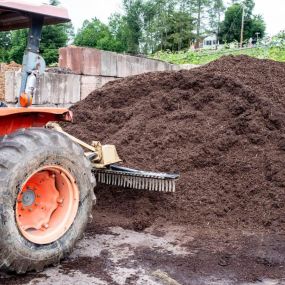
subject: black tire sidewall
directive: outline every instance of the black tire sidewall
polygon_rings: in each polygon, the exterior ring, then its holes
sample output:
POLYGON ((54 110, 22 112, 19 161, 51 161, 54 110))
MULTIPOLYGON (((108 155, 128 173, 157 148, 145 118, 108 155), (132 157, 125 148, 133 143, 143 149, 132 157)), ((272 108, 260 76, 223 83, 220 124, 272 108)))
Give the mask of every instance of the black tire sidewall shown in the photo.
POLYGON ((5 248, 8 254, 16 254, 18 259, 29 262, 45 262, 45 265, 57 261, 61 259, 71 252, 75 243, 87 225, 88 219, 92 209, 92 191, 93 187, 90 178, 90 170, 84 163, 83 150, 80 155, 73 152, 72 149, 67 149, 61 146, 54 146, 42 145, 36 149, 25 154, 25 157, 18 162, 13 168, 5 184, 0 186, 1 193, 5 193, 2 198, 1 216, 4 221, 1 226, 0 233, 1 237, 0 242, 0 247, 3 251, 5 248), (33 173, 39 169, 48 165, 59 165, 68 171, 75 178, 80 194, 79 208, 75 219, 72 225, 64 235, 56 241, 52 243, 44 245, 37 245, 24 238, 20 232, 17 225, 15 215, 15 206, 18 194, 29 177, 33 173))

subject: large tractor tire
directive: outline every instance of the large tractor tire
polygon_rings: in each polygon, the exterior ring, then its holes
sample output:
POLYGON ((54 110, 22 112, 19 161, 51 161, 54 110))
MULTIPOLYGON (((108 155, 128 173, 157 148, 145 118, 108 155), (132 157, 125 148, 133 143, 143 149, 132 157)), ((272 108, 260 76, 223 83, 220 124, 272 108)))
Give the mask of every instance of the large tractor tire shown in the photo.
POLYGON ((93 189, 95 185, 95 179, 92 174, 90 162, 84 156, 83 150, 66 136, 54 131, 42 128, 32 128, 20 130, 10 135, 0 138, 0 269, 22 273, 33 270, 38 271, 51 264, 56 265, 72 251, 77 240, 82 236, 92 211, 92 205, 95 199, 93 189))

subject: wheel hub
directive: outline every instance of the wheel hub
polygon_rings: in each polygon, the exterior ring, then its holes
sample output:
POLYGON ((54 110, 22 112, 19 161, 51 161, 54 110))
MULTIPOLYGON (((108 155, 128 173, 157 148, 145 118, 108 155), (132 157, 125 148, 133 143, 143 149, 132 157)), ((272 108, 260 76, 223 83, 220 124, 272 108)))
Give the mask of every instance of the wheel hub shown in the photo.
POLYGON ((28 191, 23 192, 22 201, 24 207, 25 205, 25 207, 33 205, 35 201, 36 197, 36 196, 34 191, 30 189, 26 190, 28 191))
POLYGON ((19 193, 16 204, 16 220, 19 229, 25 238, 34 243, 39 244, 47 244, 55 241, 63 235, 67 231, 74 221, 77 211, 79 203, 79 192, 75 181, 69 172, 58 166, 48 166, 36 171, 26 182, 19 193))

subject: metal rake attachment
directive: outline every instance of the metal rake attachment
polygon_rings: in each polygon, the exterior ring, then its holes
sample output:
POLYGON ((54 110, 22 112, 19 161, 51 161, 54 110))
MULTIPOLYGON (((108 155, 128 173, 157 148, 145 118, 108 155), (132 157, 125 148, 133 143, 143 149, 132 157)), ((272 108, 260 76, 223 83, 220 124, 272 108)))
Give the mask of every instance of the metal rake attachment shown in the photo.
POLYGON ((175 182, 180 175, 175 174, 171 174, 154 172, 149 172, 132 169, 116 165, 112 165, 107 169, 94 169, 95 175, 98 182, 102 184, 113 185, 121 187, 128 188, 143 190, 155 191, 164 192, 175 192, 175 182))

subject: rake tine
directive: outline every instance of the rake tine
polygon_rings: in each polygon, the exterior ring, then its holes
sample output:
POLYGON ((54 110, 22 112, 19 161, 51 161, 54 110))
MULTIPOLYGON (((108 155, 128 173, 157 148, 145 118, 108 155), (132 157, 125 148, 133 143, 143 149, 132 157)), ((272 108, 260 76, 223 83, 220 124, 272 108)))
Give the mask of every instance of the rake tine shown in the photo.
POLYGON ((173 181, 169 181, 169 192, 173 192, 173 181))
POLYGON ((134 177, 131 177, 130 182, 131 180, 130 184, 130 188, 133 188, 134 187, 135 179, 134 177))
POLYGON ((161 191, 164 192, 165 192, 165 180, 162 181, 161 191))

